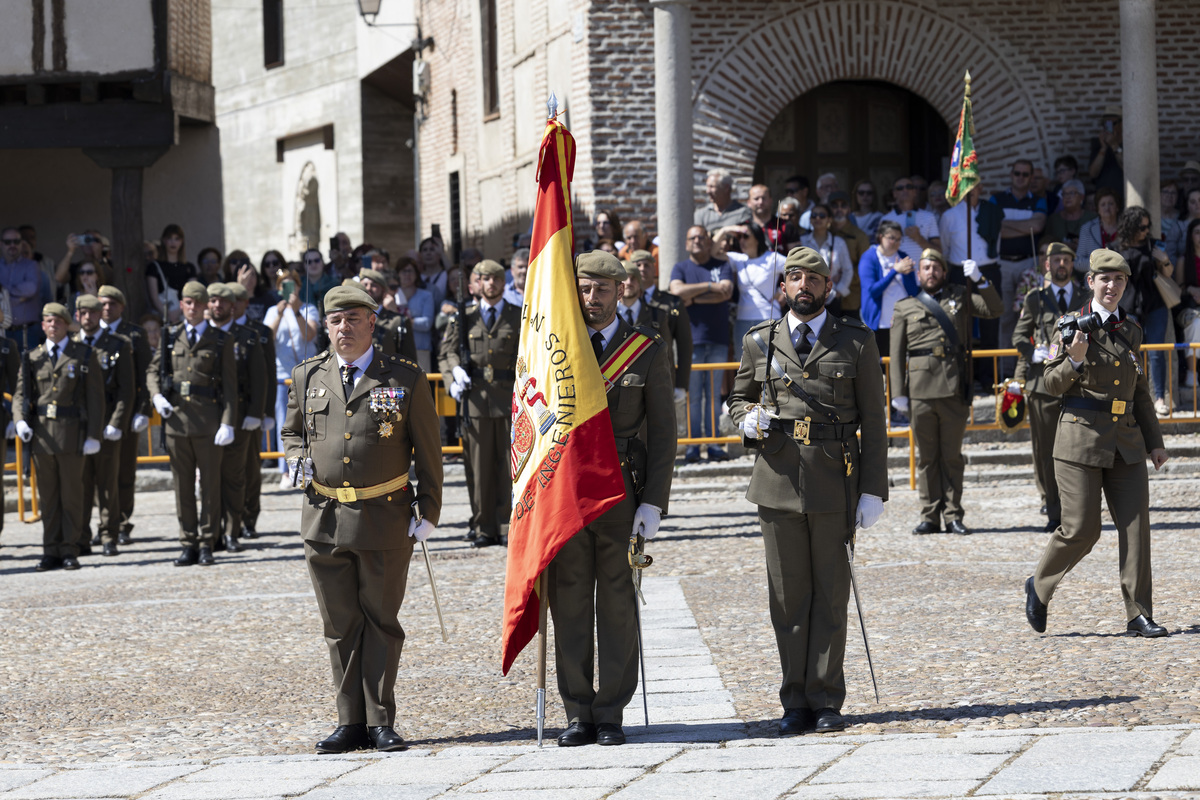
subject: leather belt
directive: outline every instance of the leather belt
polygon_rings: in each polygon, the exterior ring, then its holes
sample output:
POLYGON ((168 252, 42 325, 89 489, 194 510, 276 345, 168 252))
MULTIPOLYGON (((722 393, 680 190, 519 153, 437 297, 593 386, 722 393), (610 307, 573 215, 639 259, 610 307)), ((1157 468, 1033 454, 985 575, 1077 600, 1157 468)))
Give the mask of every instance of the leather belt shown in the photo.
POLYGON ((1096 411, 1118 415, 1122 415, 1129 412, 1129 402, 1121 400, 1100 400, 1089 398, 1069 396, 1063 398, 1062 403, 1064 408, 1078 409, 1096 411))
POLYGON ((36 410, 37 415, 43 417, 51 419, 73 417, 80 417, 80 409, 76 407, 63 406, 56 404, 37 405, 36 410))
POLYGON ((1006 255, 1002 254, 998 256, 1003 261, 1015 262, 1024 261, 1035 257, 1033 254, 1025 255, 1006 255))
POLYGON ((771 421, 769 429, 779 431, 796 440, 807 444, 812 440, 847 440, 855 436, 859 428, 858 423, 815 423, 808 420, 784 420, 776 419, 771 421))
POLYGON ((930 348, 910 350, 907 353, 908 357, 934 356, 940 358, 949 355, 955 355, 959 352, 960 348, 947 348, 941 345, 930 348))
POLYGON ((390 481, 372 486, 360 488, 350 487, 342 487, 338 488, 322 485, 314 480, 310 483, 318 494, 335 499, 342 503, 354 502, 379 497, 407 486, 410 477, 405 473, 390 481))
POLYGON ((217 395, 216 388, 209 386, 193 386, 190 381, 181 381, 176 387, 175 392, 182 398, 187 398, 195 396, 200 397, 215 398, 217 395))

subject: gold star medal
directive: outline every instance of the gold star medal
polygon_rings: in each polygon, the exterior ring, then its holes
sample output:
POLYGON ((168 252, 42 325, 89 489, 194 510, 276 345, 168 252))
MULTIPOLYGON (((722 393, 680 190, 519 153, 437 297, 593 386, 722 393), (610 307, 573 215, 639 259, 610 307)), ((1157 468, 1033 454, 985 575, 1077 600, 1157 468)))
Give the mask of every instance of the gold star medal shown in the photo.
POLYGON ((388 438, 392 435, 394 427, 392 423, 387 421, 380 422, 378 432, 381 438, 388 438))

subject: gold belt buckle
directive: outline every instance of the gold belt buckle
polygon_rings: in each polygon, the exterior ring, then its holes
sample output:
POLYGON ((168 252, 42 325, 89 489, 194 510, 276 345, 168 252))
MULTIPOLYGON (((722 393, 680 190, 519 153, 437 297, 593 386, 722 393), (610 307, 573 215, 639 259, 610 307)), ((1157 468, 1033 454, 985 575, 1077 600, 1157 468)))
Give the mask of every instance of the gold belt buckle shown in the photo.
POLYGON ((806 417, 804 421, 795 421, 794 425, 793 438, 798 440, 802 440, 805 445, 809 444, 810 428, 810 417, 806 417))
POLYGON ((945 353, 944 347, 941 345, 937 345, 932 348, 932 354, 936 357, 944 357, 945 353))
POLYGON ((191 381, 182 381, 180 385, 180 393, 181 397, 190 397, 191 393, 191 381))
POLYGON ((47 419, 57 419, 57 404, 52 402, 52 403, 47 404, 46 409, 46 415, 45 415, 47 419))
POLYGON ((1114 400, 1112 403, 1111 413, 1119 415, 1126 413, 1126 401, 1114 400))
POLYGON ((342 503, 356 502, 358 498, 354 487, 341 487, 336 489, 337 500, 342 503))
POLYGON ((493 382, 494 374, 494 367, 490 364, 486 364, 483 369, 483 376, 485 381, 489 383, 493 382))

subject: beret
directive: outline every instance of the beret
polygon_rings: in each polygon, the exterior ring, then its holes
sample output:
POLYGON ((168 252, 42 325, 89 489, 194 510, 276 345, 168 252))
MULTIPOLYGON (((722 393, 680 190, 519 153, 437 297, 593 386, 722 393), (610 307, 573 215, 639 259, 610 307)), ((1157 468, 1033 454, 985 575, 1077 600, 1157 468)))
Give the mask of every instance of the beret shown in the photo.
POLYGON ((123 305, 126 304, 126 299, 122 291, 115 286, 107 285, 99 287, 99 298, 109 297, 115 299, 123 305))
POLYGON ((634 263, 642 261, 653 261, 654 257, 652 253, 646 250, 635 250, 630 255, 629 262, 634 263))
POLYGON ((209 298, 219 298, 227 300, 234 300, 234 295, 227 283, 216 282, 208 286, 207 289, 209 298))
POLYGON ((1076 256, 1075 251, 1066 244, 1059 242, 1054 242, 1049 244, 1047 251, 1047 256, 1060 255, 1068 255, 1073 258, 1076 256))
POLYGON ((631 260, 620 262, 623 264, 627 277, 637 277, 640 281, 641 275, 640 270, 635 262, 631 260))
POLYGON ((818 252, 809 247, 794 247, 788 254, 785 263, 785 273, 802 270, 807 270, 828 278, 830 274, 830 269, 828 265, 818 252))
POLYGON ((926 248, 921 253, 920 260, 932 260, 941 264, 943 270, 947 270, 947 263, 945 257, 939 250, 932 248, 926 248))
POLYGON ((362 288, 355 286, 338 286, 329 290, 324 296, 324 308, 326 314, 362 307, 375 311, 380 307, 362 288))
POLYGON ((626 279, 627 274, 622 262, 613 255, 604 251, 598 250, 579 254, 575 261, 577 277, 603 278, 621 282, 626 279))
POLYGON ((203 302, 207 302, 208 298, 208 292, 205 286, 201 283, 197 281, 190 281, 185 284, 181 293, 181 297, 189 298, 203 302))
POLYGON ((489 259, 484 259, 474 266, 473 273, 482 276, 490 276, 503 275, 505 270, 500 264, 493 260, 489 259))
POLYGON ((226 285, 233 294, 234 299, 240 301, 249 299, 249 292, 241 283, 235 282, 228 282, 226 285))
POLYGON ((1127 276, 1131 276, 1131 270, 1125 259, 1117 252, 1106 249, 1096 249, 1090 255, 1090 272, 1096 274, 1115 271, 1121 272, 1127 276))
POLYGON ((89 294, 81 294, 76 298, 75 303, 76 309, 97 310, 101 310, 101 303, 97 296, 89 294))
POLYGON ((386 288, 387 286, 387 281, 383 274, 376 270, 368 268, 359 271, 359 275, 360 279, 368 279, 386 288))
POLYGON ((59 303, 48 303, 43 306, 42 316, 56 316, 69 323, 71 322, 70 316, 65 306, 59 303))

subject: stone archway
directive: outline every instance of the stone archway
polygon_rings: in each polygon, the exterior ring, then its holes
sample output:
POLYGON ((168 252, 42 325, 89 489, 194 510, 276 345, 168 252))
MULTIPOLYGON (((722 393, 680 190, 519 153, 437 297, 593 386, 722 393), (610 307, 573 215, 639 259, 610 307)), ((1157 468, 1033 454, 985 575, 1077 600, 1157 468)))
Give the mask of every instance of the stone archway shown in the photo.
POLYGON ((1034 96, 1049 92, 1045 79, 1000 38, 970 27, 969 8, 953 10, 931 4, 921 6, 889 0, 806 0, 768 7, 768 15, 750 20, 738 34, 723 36, 721 42, 735 42, 717 52, 694 46, 693 142, 697 199, 703 198, 704 175, 710 168, 723 167, 746 182, 753 172, 759 147, 770 123, 787 104, 821 84, 843 80, 882 80, 910 90, 930 103, 956 132, 965 70, 971 69, 976 135, 984 177, 993 188, 1002 187, 1009 163, 1020 156, 1047 164, 1049 151, 1034 96))

